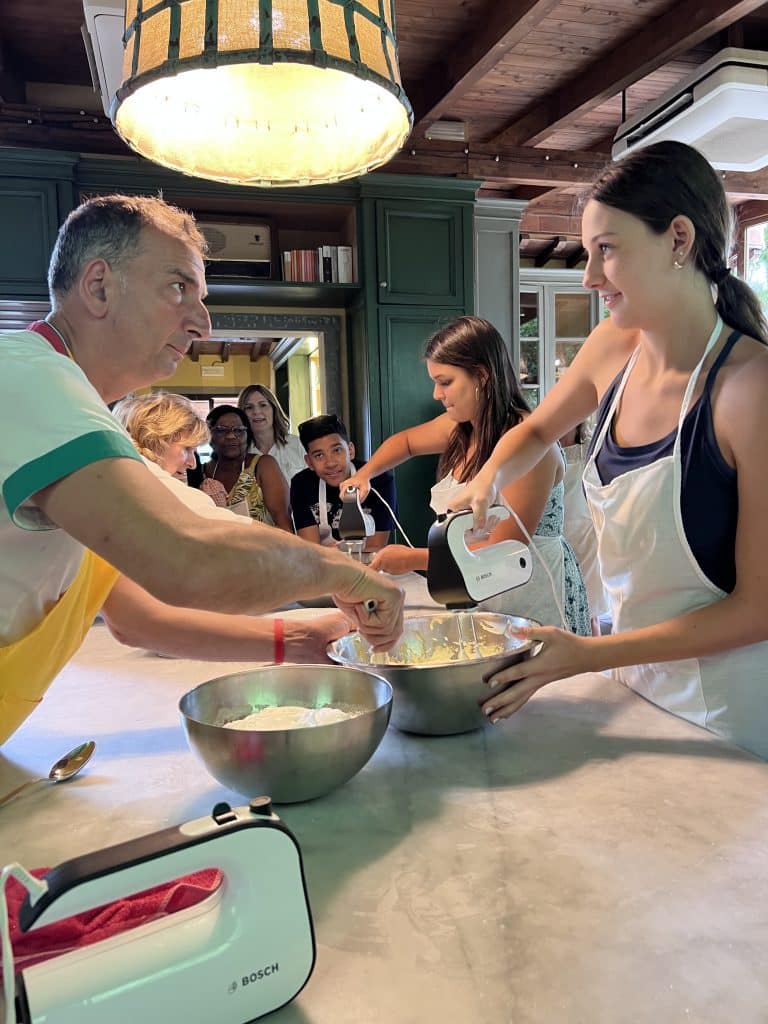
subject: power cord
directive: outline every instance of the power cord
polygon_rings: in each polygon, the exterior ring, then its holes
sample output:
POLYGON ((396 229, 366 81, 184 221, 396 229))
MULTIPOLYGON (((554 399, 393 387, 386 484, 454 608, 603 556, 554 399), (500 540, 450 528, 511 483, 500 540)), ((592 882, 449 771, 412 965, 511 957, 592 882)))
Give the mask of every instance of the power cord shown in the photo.
MULTIPOLYGON (((551 586, 553 598, 560 618, 562 629, 570 631, 566 619, 564 608, 558 593, 554 578, 546 562, 537 547, 526 527, 514 509, 506 500, 501 493, 497 493, 497 503, 501 503, 512 515, 525 538, 532 553, 543 568, 551 586)), ((388 509, 396 525, 409 547, 415 547, 408 537, 405 531, 391 507, 379 492, 372 485, 370 489, 388 509)))

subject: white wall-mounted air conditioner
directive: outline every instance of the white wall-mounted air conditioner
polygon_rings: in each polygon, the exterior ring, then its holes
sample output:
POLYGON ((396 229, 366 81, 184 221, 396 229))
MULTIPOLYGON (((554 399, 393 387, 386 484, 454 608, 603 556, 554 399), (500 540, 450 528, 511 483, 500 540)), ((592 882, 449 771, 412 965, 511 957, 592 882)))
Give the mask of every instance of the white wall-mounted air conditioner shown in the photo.
POLYGON ((83 38, 90 67, 94 90, 100 94, 104 111, 108 116, 117 88, 121 85, 123 52, 123 38, 125 18, 125 0, 83 0, 85 23, 82 29, 83 38))
POLYGON ((719 52, 647 108, 621 124, 615 136, 611 154, 617 159, 638 148, 664 140, 674 140, 687 143, 699 149, 715 167, 725 170, 752 171, 768 165, 768 52, 728 48, 719 52))

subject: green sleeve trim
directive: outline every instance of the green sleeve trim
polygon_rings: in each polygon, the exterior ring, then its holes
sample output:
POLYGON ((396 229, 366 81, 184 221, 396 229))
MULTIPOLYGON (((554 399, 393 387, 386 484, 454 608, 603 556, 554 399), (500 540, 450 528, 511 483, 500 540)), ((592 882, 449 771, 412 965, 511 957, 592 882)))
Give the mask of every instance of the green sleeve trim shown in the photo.
POLYGON ((26 527, 22 517, 17 516, 17 511, 21 505, 40 490, 82 468, 100 460, 111 458, 130 458, 142 461, 140 456, 128 438, 115 431, 103 430, 85 434, 66 443, 25 464, 9 476, 3 485, 3 497, 10 516, 18 527, 26 527))

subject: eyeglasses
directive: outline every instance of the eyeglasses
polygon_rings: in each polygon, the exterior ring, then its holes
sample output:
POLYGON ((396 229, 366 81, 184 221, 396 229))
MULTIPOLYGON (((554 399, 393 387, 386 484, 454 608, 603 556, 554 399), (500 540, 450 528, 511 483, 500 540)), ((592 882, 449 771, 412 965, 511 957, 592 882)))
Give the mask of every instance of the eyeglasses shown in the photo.
POLYGON ((211 433, 218 436, 234 435, 240 438, 244 437, 247 433, 247 429, 244 427, 234 427, 216 426, 212 428, 211 433))

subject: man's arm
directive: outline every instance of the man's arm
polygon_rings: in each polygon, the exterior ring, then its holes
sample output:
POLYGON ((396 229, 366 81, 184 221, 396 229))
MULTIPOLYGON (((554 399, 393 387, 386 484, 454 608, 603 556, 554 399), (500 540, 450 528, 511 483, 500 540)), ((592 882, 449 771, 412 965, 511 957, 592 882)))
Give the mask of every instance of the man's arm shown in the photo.
POLYGON ((402 593, 335 550, 308 544, 288 533, 255 523, 247 530, 235 524, 203 519, 186 508, 140 463, 131 459, 103 459, 73 473, 39 492, 35 500, 50 519, 160 600, 176 606, 232 612, 261 612, 298 599, 332 594, 343 609, 353 615, 362 632, 379 648, 392 643, 402 628, 402 593), (376 611, 369 615, 362 605, 367 600, 375 601, 376 611))
MULTIPOLYGON (((275 655, 274 618, 226 614, 172 607, 157 600, 127 577, 121 575, 110 593, 102 610, 103 617, 116 640, 129 646, 142 648, 166 655, 204 660, 273 662, 275 655)), ((307 621, 283 619, 283 631, 286 660, 295 663, 318 663, 326 661, 326 646, 350 629, 347 620, 339 611, 307 621)))

